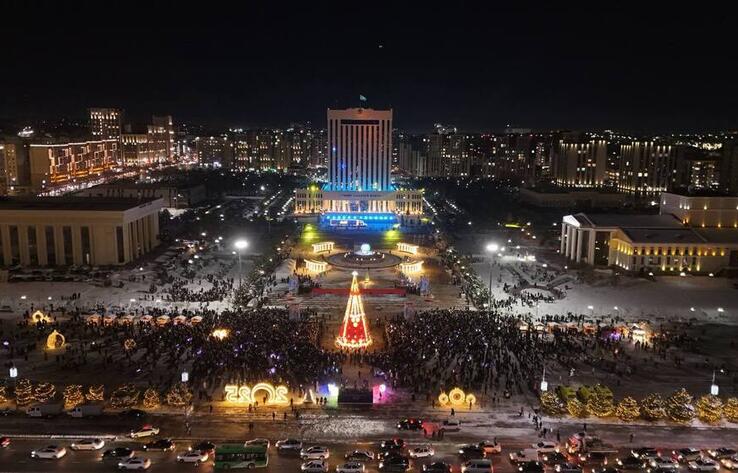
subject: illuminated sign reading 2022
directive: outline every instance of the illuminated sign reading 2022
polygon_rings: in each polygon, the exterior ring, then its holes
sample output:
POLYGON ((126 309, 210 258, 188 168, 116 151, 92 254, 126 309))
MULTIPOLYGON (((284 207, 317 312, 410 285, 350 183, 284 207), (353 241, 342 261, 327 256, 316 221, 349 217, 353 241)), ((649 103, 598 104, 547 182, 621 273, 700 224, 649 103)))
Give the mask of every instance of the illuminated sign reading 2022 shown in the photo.
POLYGON ((288 391, 287 387, 281 385, 276 387, 268 383, 259 383, 251 387, 244 385, 225 385, 225 400, 229 402, 238 403, 261 403, 262 405, 277 404, 286 404, 290 403, 287 397, 288 391), (260 397, 260 392, 264 393, 260 397))

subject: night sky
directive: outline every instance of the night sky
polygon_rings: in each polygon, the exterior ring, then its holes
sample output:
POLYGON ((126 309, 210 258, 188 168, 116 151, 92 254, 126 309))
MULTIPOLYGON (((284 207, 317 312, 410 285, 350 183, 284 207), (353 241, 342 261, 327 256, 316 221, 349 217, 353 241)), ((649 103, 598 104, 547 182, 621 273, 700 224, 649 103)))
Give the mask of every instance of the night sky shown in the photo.
POLYGON ((318 2, 302 3, 299 9, 278 1, 269 10, 243 2, 169 3, 152 10, 150 3, 99 2, 66 7, 52 3, 3 8, 0 90, 0 119, 31 120, 64 116, 83 117, 87 106, 114 106, 124 108, 132 121, 146 120, 149 115, 171 113, 177 122, 202 124, 214 129, 231 126, 285 126, 294 121, 311 121, 324 127, 326 107, 357 106, 359 93, 367 96, 369 106, 395 108, 395 126, 412 131, 426 131, 437 121, 471 131, 500 129, 507 124, 538 129, 615 129, 640 132, 720 130, 738 128, 738 42, 733 12, 724 10, 726 3, 702 12, 673 1, 674 9, 644 9, 644 3, 596 8, 530 7, 504 8, 491 1, 480 5, 452 1, 419 3, 413 8, 400 8, 394 3, 342 1, 318 8, 318 2))

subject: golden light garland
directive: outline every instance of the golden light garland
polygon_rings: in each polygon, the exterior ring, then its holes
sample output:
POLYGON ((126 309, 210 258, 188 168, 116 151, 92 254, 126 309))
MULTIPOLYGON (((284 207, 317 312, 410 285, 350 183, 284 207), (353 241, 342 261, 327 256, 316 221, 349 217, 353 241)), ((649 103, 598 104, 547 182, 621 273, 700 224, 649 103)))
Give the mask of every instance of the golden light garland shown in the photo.
POLYGON ((450 405, 455 406, 465 406, 472 405, 476 404, 476 397, 472 394, 467 394, 461 389, 457 387, 448 392, 448 394, 442 392, 438 398, 439 404, 442 406, 450 405))
POLYGON ((168 405, 175 407, 181 407, 185 406, 189 404, 193 396, 187 385, 184 383, 177 383, 167 392, 165 397, 168 405))
POLYGON ((160 403, 160 397, 159 392, 152 388, 148 388, 144 393, 143 398, 143 407, 147 409, 153 409, 159 407, 160 403))
POLYGON ((70 409, 84 402, 84 397, 82 387, 81 385, 67 385, 63 392, 64 403, 66 409, 70 409))
POLYGON ((131 351, 136 348, 136 341, 133 339, 129 338, 124 341, 124 349, 127 351, 131 351))
POLYGON ((719 397, 712 395, 704 395, 696 402, 695 407, 698 417, 701 421, 709 423, 716 423, 721 420, 723 413, 723 402, 719 397))
POLYGON ((218 328, 220 329, 215 329, 211 334, 212 337, 219 340, 223 340, 229 336, 229 330, 224 328, 218 328))
POLYGON ((723 407, 723 414, 728 421, 734 423, 738 423, 738 398, 732 397, 728 398, 723 407))
POLYGON ((9 399, 7 391, 5 386, 0 386, 0 403, 5 403, 9 401, 9 399))
POLYGON ((135 385, 129 383, 119 387, 112 392, 110 398, 111 405, 116 408, 124 408, 131 407, 137 404, 140 394, 140 392, 135 385))
POLYGON ((32 314, 31 319, 31 323, 37 324, 40 323, 49 323, 51 322, 51 318, 46 314, 39 310, 37 310, 32 314))
POLYGON ((56 389, 53 384, 46 382, 37 384, 33 391, 33 396, 36 401, 43 403, 47 402, 55 397, 56 393, 56 389))
POLYGON ((88 401, 104 401, 104 385, 100 385, 94 385, 89 387, 87 392, 85 396, 88 401))
POLYGON ((625 397, 618 403, 615 409, 615 415, 620 419, 626 422, 632 421, 636 419, 640 416, 640 408, 638 402, 634 398, 630 397, 625 397))
POLYGON ((46 342, 46 346, 47 350, 53 350, 63 348, 65 345, 65 337, 60 333, 56 330, 53 330, 47 338, 46 342))
POLYGON ((34 401, 33 392, 33 388, 32 384, 28 379, 22 378, 17 381, 15 389, 16 401, 17 405, 21 406, 29 404, 34 401))

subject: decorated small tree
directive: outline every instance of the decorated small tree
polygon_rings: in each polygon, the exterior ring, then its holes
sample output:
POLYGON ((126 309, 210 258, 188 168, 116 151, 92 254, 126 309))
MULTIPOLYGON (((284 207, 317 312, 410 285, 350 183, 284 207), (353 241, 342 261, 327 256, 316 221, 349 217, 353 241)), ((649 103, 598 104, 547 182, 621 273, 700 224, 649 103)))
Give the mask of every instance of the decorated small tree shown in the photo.
POLYGON ((88 390, 85 396, 88 401, 104 401, 104 385, 100 384, 102 385, 97 385, 89 386, 88 390))
POLYGON ((620 419, 626 422, 630 422, 638 418, 640 414, 640 409, 638 403, 634 398, 630 397, 624 397, 617 405, 615 411, 615 415, 620 419))
POLYGON ((589 413, 586 405, 576 398, 572 398, 566 403, 567 410, 571 416, 576 417, 583 418, 588 417, 589 413))
POLYGON ((16 401, 17 405, 22 406, 30 404, 34 400, 33 393, 33 388, 32 383, 27 379, 23 378, 18 380, 16 384, 15 391, 16 401))
POLYGON ((5 386, 0 386, 0 403, 5 403, 9 402, 9 396, 7 390, 5 386))
POLYGON ((586 401, 587 410, 592 414, 598 417, 607 417, 612 415, 614 411, 613 394, 609 388, 600 384, 598 384, 590 388, 587 403, 586 401))
POLYGON ((116 408, 126 408, 131 407, 138 403, 140 392, 133 384, 126 384, 119 387, 113 391, 110 397, 111 405, 116 408))
POLYGON ((727 400, 723 407, 723 414, 728 421, 734 423, 738 423, 738 398, 732 397, 727 399, 727 400))
POLYGON ((64 390, 63 393, 65 408, 70 409, 84 402, 84 397, 81 385, 67 385, 64 390))
POLYGON ((33 396, 35 400, 41 403, 47 402, 54 398, 56 394, 56 390, 53 384, 44 382, 45 383, 40 383, 34 388, 33 392, 33 396))
POLYGON ((700 397, 695 406, 697 415, 701 421, 709 423, 715 423, 719 422, 723 414, 723 402, 719 397, 712 395, 705 395, 700 397))
POLYGON ((166 394, 166 401, 168 405, 175 407, 182 407, 188 405, 193 396, 188 387, 185 383, 178 383, 174 385, 170 389, 166 394))
POLYGON ((691 421, 694 417, 695 413, 692 404, 692 396, 683 388, 674 392, 667 400, 665 404, 665 408, 668 418, 675 422, 685 423, 691 421))
POLYGON ((144 393, 143 398, 143 407, 147 409, 153 409, 159 407, 160 403, 160 396, 157 390, 152 388, 148 388, 144 393))
POLYGON ((640 412, 642 418, 649 421, 654 421, 662 419, 666 416, 663 400, 659 394, 654 393, 649 395, 641 401, 640 412))
POLYGON ((548 391, 541 393, 540 400, 541 409, 542 409, 544 413, 550 416, 558 416, 564 414, 566 411, 564 404, 555 392, 548 391))

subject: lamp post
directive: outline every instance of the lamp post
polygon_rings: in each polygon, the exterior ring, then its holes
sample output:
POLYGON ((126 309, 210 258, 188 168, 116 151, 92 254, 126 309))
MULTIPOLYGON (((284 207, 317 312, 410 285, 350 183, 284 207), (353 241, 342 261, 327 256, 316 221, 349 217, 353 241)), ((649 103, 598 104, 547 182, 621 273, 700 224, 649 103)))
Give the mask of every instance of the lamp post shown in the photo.
POLYGON ((542 378, 540 385, 540 391, 542 392, 546 392, 548 389, 548 384, 546 380, 545 381, 546 368, 544 364, 542 378))
MULTIPOLYGON (((712 381, 710 389, 710 394, 716 397, 719 393, 719 387, 716 383, 716 370, 713 370, 712 381)), ((720 372, 722 373, 723 371, 721 368, 720 372)))
POLYGON ((242 276, 241 255, 241 251, 248 247, 248 242, 244 239, 239 239, 233 244, 236 249, 238 257, 239 273, 239 289, 242 284, 242 276))
POLYGON ((16 384, 16 380, 18 375, 18 369, 13 364, 9 369, 10 385, 14 388, 16 384))
POLYGON ((496 243, 489 243, 486 247, 486 251, 490 253, 489 277, 488 300, 488 314, 491 314, 492 300, 492 269, 493 257, 499 250, 499 245, 496 243))

